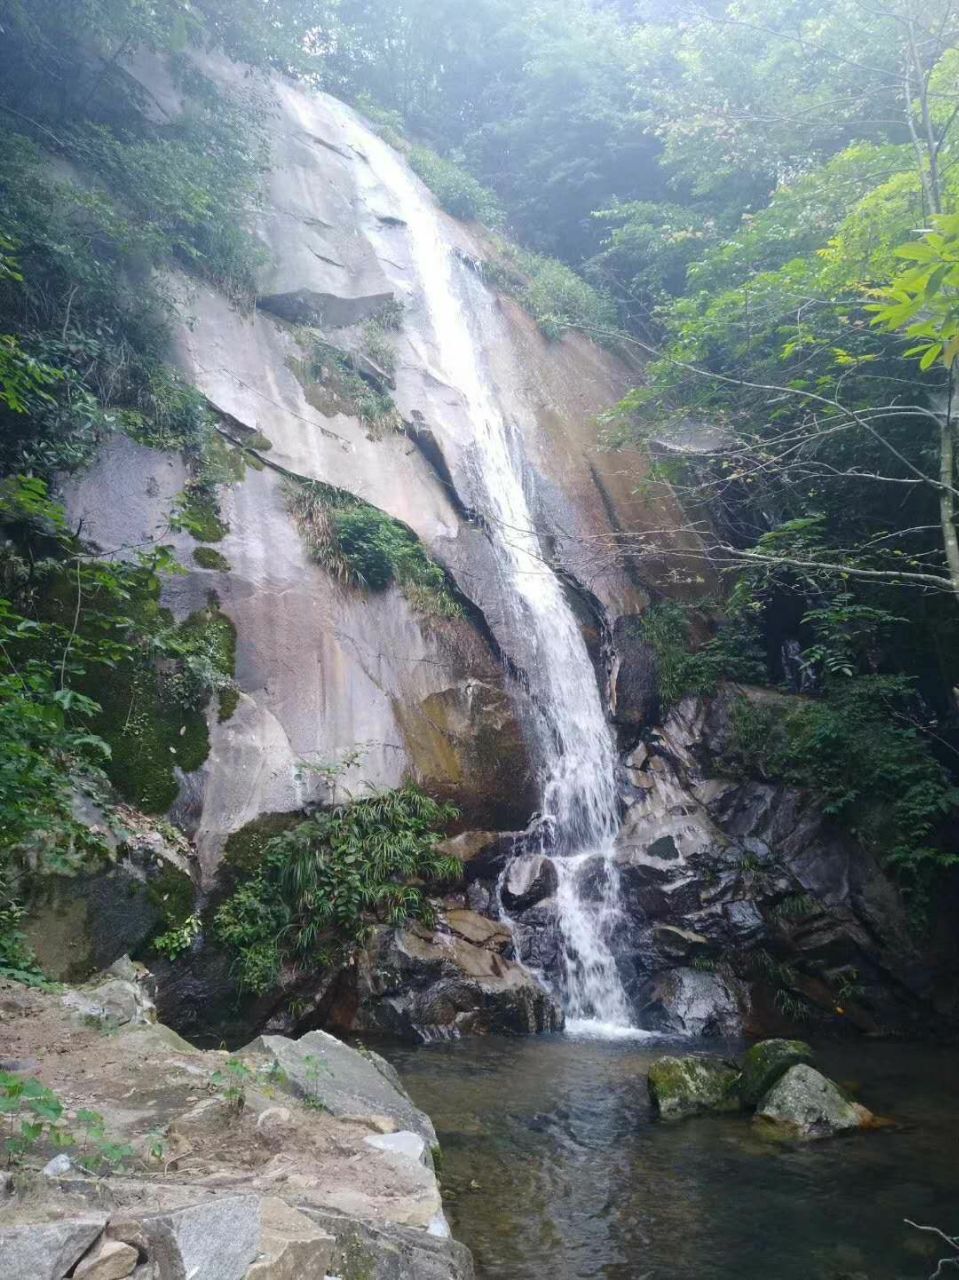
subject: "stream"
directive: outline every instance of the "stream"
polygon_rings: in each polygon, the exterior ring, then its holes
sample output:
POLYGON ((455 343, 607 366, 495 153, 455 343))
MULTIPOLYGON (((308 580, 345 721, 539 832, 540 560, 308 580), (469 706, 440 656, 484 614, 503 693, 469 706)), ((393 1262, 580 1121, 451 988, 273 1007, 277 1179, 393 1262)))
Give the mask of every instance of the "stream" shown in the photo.
MULTIPOLYGON (((652 1058, 692 1048, 656 1039, 606 1041, 558 1035, 517 1039, 481 1038, 387 1051, 414 1100, 432 1116, 442 1148, 442 1178, 452 1230, 474 1252, 479 1280, 810 1280, 926 1280, 947 1250, 903 1223, 905 1217, 955 1231, 959 1172, 959 1050, 894 1043, 828 1044, 818 1050, 825 1071, 857 1092, 870 1108, 899 1122, 898 1129, 783 1149, 755 1138, 747 1117, 706 1117, 665 1124, 650 1116, 645 1073, 652 1058)), ((720 1047, 712 1042, 694 1048, 714 1052, 720 1047)))

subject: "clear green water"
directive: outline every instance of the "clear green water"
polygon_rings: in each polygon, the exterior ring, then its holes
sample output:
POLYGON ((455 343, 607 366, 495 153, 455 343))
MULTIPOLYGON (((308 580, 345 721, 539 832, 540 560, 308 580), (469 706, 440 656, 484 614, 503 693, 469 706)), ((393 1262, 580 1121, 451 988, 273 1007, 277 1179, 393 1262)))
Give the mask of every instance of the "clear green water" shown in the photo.
POLYGON ((660 1042, 590 1042, 554 1036, 523 1039, 479 1039, 387 1051, 414 1099, 434 1119, 443 1151, 442 1175, 453 1232, 474 1251, 481 1280, 579 1280, 591 1276, 617 1280, 926 1280, 940 1255, 932 1241, 903 1225, 905 1216, 959 1233, 959 1051, 873 1042, 821 1047, 821 1064, 873 1110, 896 1119, 902 1127, 791 1149, 774 1149, 754 1137, 746 1117, 708 1117, 666 1125, 650 1116, 645 1073, 653 1057, 685 1049, 660 1042))

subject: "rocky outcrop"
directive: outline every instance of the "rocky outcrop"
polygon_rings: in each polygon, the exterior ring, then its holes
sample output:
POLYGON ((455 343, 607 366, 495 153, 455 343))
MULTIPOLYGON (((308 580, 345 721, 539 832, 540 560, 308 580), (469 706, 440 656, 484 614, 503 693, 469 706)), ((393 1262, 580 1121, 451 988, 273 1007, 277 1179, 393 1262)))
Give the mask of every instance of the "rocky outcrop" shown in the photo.
POLYGON ((292 1280, 328 1274, 354 1280, 472 1280, 469 1253, 449 1239, 433 1165, 435 1135, 429 1119, 414 1107, 389 1065, 318 1032, 298 1042, 268 1036, 236 1054, 197 1051, 163 1026, 134 1017, 109 1022, 109 1036, 85 1010, 123 979, 111 978, 92 987, 60 994, 35 991, 5 983, 0 988, 5 1068, 41 1081, 86 1127, 48 1108, 50 1127, 25 1147, 18 1177, 0 1182, 0 1276, 5 1280, 186 1280, 292 1280), (48 1162, 57 1145, 67 1152, 48 1162))
POLYGON ((77 800, 78 814, 103 843, 105 851, 101 866, 78 875, 45 877, 34 886, 28 905, 24 929, 45 974, 57 981, 82 982, 129 952, 135 952, 153 934, 190 916, 197 895, 192 850, 183 836, 167 823, 162 832, 152 820, 125 805, 117 808, 111 826, 98 808, 77 800))
POLYGON ((866 1032, 920 1030, 936 1021, 929 974, 922 963, 899 895, 870 853, 830 822, 808 794, 794 788, 729 776, 725 756, 730 738, 730 713, 737 697, 776 698, 765 691, 729 689, 709 700, 685 699, 630 757, 632 798, 618 843, 617 859, 628 926, 619 943, 620 965, 637 1007, 653 1026, 699 1034, 783 1030, 809 1020, 834 1028, 853 1027, 866 1032))
MULTIPOLYGON (((205 887, 211 885, 228 836, 258 818, 330 799, 327 781, 305 765, 342 761, 360 746, 363 757, 341 781, 354 795, 413 777, 438 796, 455 801, 470 825, 511 830, 524 827, 539 801, 523 731, 523 683, 505 676, 503 654, 517 675, 534 659, 528 636, 502 598, 502 584, 483 524, 473 456, 475 430, 461 392, 436 365, 436 340, 408 224, 387 179, 389 166, 403 165, 346 105, 278 78, 256 77, 222 57, 192 53, 198 69, 221 85, 260 96, 271 161, 257 231, 267 259, 252 314, 204 283, 173 273, 166 286, 177 307, 173 356, 219 417, 224 439, 234 443, 233 480, 219 492, 224 531, 215 560, 197 563, 195 538, 170 524, 171 509, 190 478, 185 460, 115 435, 90 469, 63 486, 70 519, 95 544, 115 549, 159 539, 174 546, 186 573, 167 582, 164 601, 179 618, 205 605, 211 590, 237 630, 235 713, 211 719, 209 759, 181 781, 173 816, 196 839, 205 887), (428 617, 397 588, 368 592, 338 582, 312 557, 290 513, 284 487, 291 476, 336 486, 406 524, 451 576, 465 612, 458 618, 428 617), (390 337, 396 369, 370 375, 389 391, 401 429, 377 433, 349 401, 331 395, 309 371, 318 343, 371 374, 364 326, 388 304, 402 318, 390 337)), ((655 502, 635 497, 646 463, 638 453, 613 457, 599 446, 595 416, 619 400, 634 378, 622 361, 577 335, 547 341, 530 317, 464 267, 458 289, 494 395, 523 453, 533 517, 570 582, 588 602, 589 624, 598 637, 608 618, 636 617, 648 599, 634 567, 595 549, 614 545, 619 530, 678 526, 665 490, 655 502)), ((185 108, 180 87, 162 61, 142 52, 127 67, 169 118, 185 108)), ((440 214, 449 253, 475 263, 495 251, 482 234, 440 214)), ((658 573, 654 557, 643 573, 658 573)))
POLYGON ((333 1024, 360 1031, 376 1031, 415 1040, 451 1039, 464 1034, 524 1034, 561 1029, 563 1020, 558 1004, 534 976, 512 959, 512 935, 504 926, 468 910, 446 910, 433 931, 417 926, 402 930, 379 929, 351 972, 350 990, 333 1015, 333 1024))
MULTIPOLYGON (((639 1026, 672 1034, 721 1037, 791 1032, 810 1023, 835 1031, 926 1033, 942 1026, 932 973, 920 952, 899 893, 869 852, 830 821, 807 792, 729 773, 730 719, 736 699, 777 700, 786 695, 738 687, 725 689, 710 699, 685 698, 659 726, 629 731, 621 778, 626 810, 615 853, 621 911, 609 939, 639 1026)), ((464 865, 470 901, 484 910, 509 913, 521 962, 553 979, 562 971, 552 863, 543 857, 540 831, 502 843, 488 842, 464 865)), ((587 899, 601 893, 604 862, 586 859, 578 873, 578 891, 587 899)))

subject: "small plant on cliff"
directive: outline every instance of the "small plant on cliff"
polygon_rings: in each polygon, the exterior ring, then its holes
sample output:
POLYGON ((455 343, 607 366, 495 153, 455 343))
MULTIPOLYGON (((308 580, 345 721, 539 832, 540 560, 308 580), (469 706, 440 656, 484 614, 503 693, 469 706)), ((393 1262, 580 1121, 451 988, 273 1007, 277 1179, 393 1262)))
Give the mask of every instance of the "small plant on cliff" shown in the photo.
POLYGON ((215 918, 215 933, 235 953, 237 974, 242 988, 261 994, 275 983, 284 965, 328 965, 342 959, 362 942, 376 922, 401 923, 408 919, 429 917, 429 905, 423 893, 423 882, 450 880, 460 873, 458 862, 437 852, 442 830, 456 813, 451 807, 438 804, 411 785, 317 813, 268 842, 260 865, 221 906, 215 918))
POLYGON ((425 614, 447 618, 460 617, 461 609, 451 592, 446 573, 428 555, 412 531, 380 510, 342 491, 318 482, 291 482, 287 487, 287 499, 302 534, 315 558, 341 582, 373 591, 382 591, 395 582, 413 606, 425 614))

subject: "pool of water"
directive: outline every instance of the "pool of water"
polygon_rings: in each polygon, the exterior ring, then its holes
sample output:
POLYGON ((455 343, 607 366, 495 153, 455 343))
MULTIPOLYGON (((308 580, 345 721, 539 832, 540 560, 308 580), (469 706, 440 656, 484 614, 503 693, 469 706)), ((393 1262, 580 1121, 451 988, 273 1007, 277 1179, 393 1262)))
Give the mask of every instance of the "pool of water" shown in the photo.
POLYGON ((584 1280, 734 1280, 926 1280, 946 1250, 904 1224, 904 1217, 959 1232, 959 1051, 879 1042, 821 1046, 820 1064, 873 1110, 896 1119, 897 1129, 783 1149, 757 1139, 747 1117, 706 1117, 665 1124, 651 1116, 645 1079, 649 1062, 666 1052, 689 1052, 691 1047, 650 1040, 607 1042, 556 1035, 523 1039, 484 1038, 386 1051, 413 1097, 435 1122, 443 1153, 441 1174, 453 1231, 473 1251, 481 1280, 584 1280))

